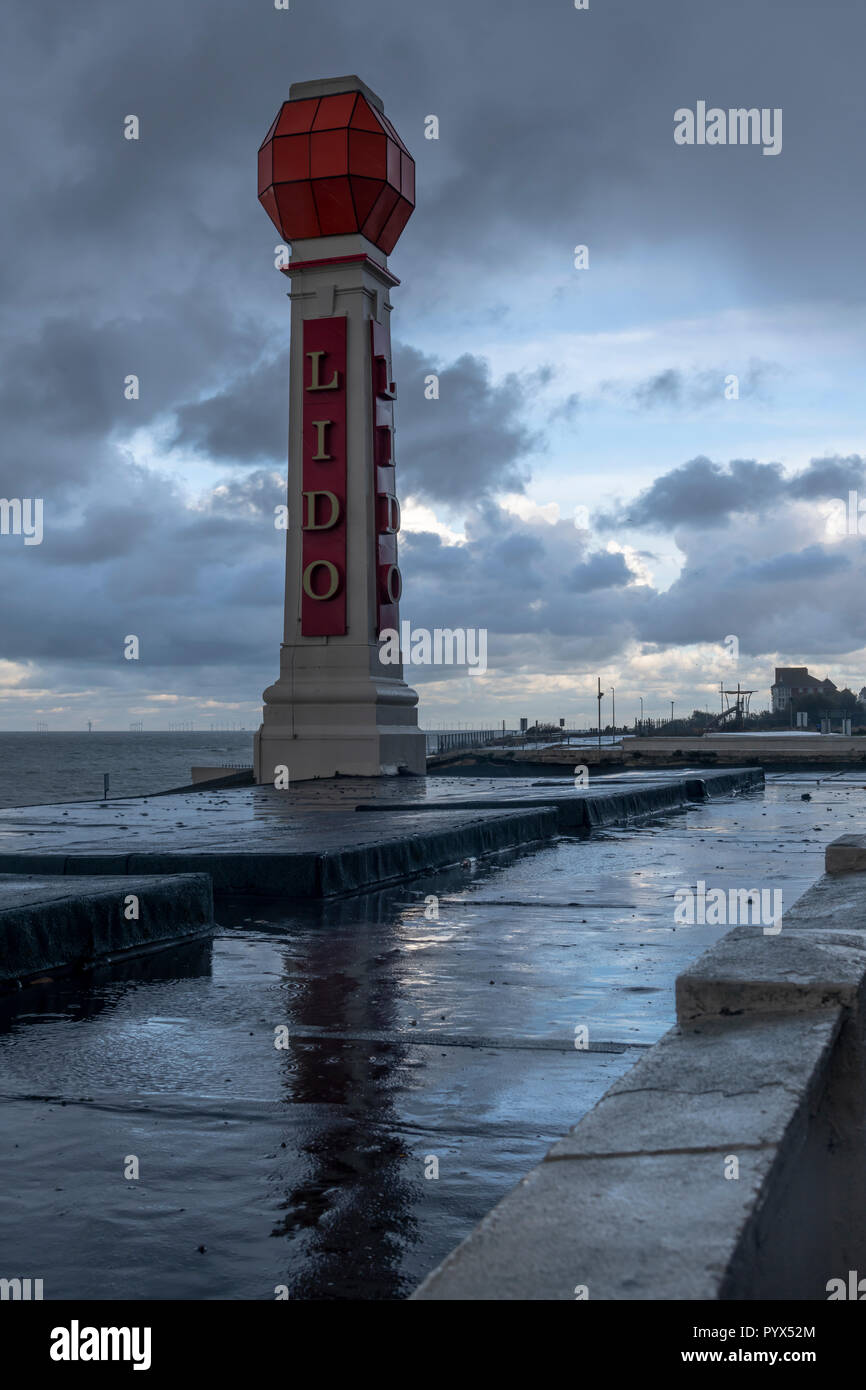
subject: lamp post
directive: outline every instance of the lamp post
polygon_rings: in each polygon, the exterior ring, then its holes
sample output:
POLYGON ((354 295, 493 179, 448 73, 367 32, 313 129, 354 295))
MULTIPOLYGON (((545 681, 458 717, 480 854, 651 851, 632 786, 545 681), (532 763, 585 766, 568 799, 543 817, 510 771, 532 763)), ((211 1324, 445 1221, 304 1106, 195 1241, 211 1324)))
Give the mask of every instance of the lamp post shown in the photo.
POLYGON ((598 715, 597 719, 598 747, 600 752, 601 746, 601 719, 602 689, 599 677, 597 679, 597 687, 598 715))

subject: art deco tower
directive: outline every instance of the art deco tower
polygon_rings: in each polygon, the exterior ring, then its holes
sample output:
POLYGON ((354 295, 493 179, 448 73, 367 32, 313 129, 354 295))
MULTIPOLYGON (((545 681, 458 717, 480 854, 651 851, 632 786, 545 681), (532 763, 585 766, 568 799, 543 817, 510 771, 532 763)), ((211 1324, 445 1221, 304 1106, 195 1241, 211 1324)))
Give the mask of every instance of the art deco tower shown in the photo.
POLYGON ((417 724, 417 694, 404 683, 402 666, 380 662, 379 633, 399 627, 401 584, 397 550, 400 512, 396 494, 389 293, 397 283, 386 262, 414 208, 414 162, 384 112, 381 100, 355 76, 293 85, 259 152, 259 199, 293 252, 284 272, 291 280, 288 513, 284 631, 278 680, 264 692, 263 721, 255 740, 256 781, 272 782, 277 768, 286 767, 291 781, 337 775, 381 775, 425 771, 425 739, 417 724))

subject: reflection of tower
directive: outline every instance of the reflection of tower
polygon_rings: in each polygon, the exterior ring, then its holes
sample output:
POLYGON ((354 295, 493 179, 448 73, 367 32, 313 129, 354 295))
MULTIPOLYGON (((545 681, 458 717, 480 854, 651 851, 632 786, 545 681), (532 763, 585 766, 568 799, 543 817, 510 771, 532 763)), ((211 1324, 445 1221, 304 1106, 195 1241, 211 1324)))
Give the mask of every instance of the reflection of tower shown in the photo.
POLYGON ((291 1045, 285 1053, 285 1100, 297 1116, 299 1106, 309 1110, 301 1152, 307 1164, 304 1178, 287 1189, 280 1205, 283 1213, 271 1234, 290 1242, 283 1278, 291 1299, 393 1299, 407 1296, 416 1281, 401 1274, 406 1247, 419 1239, 413 1209, 419 1197, 406 1177, 406 1161, 392 1095, 406 1063, 406 1048, 399 1042, 370 1041, 368 1035, 395 1031, 397 1002, 402 986, 398 968, 369 961, 371 945, 389 941, 388 929, 398 910, 389 894, 371 894, 360 900, 322 905, 319 919, 307 925, 298 948, 287 947, 291 1045), (295 1242, 303 1241, 297 1260, 291 1258, 295 1242))
POLYGON ((287 766, 292 781, 345 774, 370 775, 425 771, 425 740, 417 725, 417 695, 404 683, 402 665, 380 660, 381 633, 399 630, 400 573, 396 559, 400 514, 396 495, 393 438, 394 385, 391 372, 390 289, 399 283, 387 268, 387 259, 414 208, 414 162, 383 111, 381 100, 355 77, 293 85, 259 152, 259 197, 293 254, 284 269, 291 282, 288 521, 284 635, 278 680, 264 692, 263 722, 255 740, 256 781, 273 782, 277 765, 287 766))

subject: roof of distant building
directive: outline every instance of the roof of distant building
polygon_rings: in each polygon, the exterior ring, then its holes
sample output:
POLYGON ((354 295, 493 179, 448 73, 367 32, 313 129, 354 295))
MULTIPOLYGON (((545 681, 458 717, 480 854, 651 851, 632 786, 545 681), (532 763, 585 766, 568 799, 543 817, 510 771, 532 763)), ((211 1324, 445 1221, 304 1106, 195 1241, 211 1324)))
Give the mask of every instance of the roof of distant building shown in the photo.
POLYGON ((821 679, 811 675, 806 667, 795 667, 791 668, 775 668, 775 686, 790 686, 816 688, 830 687, 835 690, 835 685, 827 678, 821 679))

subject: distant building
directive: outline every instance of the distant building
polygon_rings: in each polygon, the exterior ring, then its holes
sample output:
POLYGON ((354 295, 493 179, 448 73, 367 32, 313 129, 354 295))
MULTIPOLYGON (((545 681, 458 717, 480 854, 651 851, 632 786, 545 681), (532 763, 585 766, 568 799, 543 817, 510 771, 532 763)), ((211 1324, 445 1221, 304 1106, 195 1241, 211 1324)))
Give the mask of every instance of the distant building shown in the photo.
POLYGON ((772 711, 777 713, 788 709, 792 700, 796 703, 799 698, 818 695, 831 696, 837 694, 837 688, 827 677, 823 681, 811 675, 806 667, 797 668, 775 668, 775 681, 771 688, 772 711))

